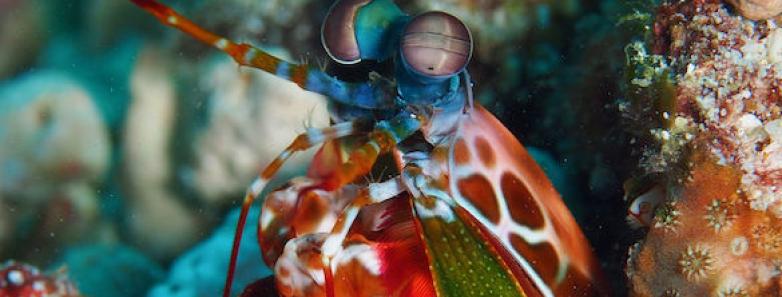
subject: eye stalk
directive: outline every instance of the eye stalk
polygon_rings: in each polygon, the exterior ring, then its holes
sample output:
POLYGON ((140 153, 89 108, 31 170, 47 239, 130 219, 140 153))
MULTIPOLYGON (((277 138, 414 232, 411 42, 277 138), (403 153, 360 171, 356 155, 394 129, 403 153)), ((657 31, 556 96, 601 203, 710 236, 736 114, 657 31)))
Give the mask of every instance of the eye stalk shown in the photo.
POLYGON ((390 56, 392 40, 397 40, 392 35, 397 25, 403 23, 407 16, 398 8, 392 0, 337 0, 329 11, 321 28, 321 39, 324 47, 330 57, 335 61, 342 64, 354 64, 366 59, 380 61, 384 60, 390 56))
POLYGON ((356 35, 355 20, 360 8, 371 2, 371 0, 342 0, 336 2, 329 10, 321 28, 321 40, 326 51, 333 60, 342 64, 354 64, 361 61, 361 56, 358 41, 356 35))
POLYGON ((448 78, 461 72, 467 65, 471 57, 473 45, 471 34, 465 24, 455 16, 443 12, 433 11, 416 16, 410 21, 404 30, 401 40, 401 56, 406 66, 417 74, 429 78, 448 78))

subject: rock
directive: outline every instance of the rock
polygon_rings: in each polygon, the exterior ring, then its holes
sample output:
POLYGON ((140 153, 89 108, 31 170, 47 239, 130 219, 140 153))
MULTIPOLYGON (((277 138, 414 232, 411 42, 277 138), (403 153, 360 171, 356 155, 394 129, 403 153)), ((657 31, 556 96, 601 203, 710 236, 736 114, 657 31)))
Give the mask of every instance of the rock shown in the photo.
POLYGON ((38 185, 31 187, 32 182, 46 177, 57 183, 70 183, 80 181, 91 183, 100 180, 108 167, 109 145, 108 134, 90 96, 76 83, 60 72, 41 72, 26 75, 0 86, 0 128, 0 157, 3 180, 0 190, 3 194, 16 196, 20 195, 45 196, 50 187, 46 185, 38 185))
POLYGON ((44 5, 38 1, 28 1, 9 0, 5 1, 0 1, 0 42, 3 46, 0 47, 0 79, 8 77, 28 66, 35 61, 36 55, 41 48, 48 35, 45 27, 46 21, 44 14, 44 5))
MULTIPOLYGON (((147 297, 194 297, 219 296, 222 291, 232 246, 234 233, 240 210, 236 209, 227 216, 223 225, 216 229, 212 236, 199 244, 174 261, 166 280, 150 290, 147 297)), ((247 223, 244 229, 244 239, 241 244, 237 263, 236 276, 231 296, 236 296, 245 286, 258 279, 271 275, 271 270, 264 265, 258 244, 254 239, 257 229, 258 216, 260 212, 257 206, 250 210, 247 223)))
POLYGON ((7 255, 8 251, 6 250, 12 241, 15 224, 16 223, 13 216, 12 217, 11 208, 7 204, 0 199, 0 255, 7 255))
POLYGON ((88 238, 88 231, 97 226, 98 213, 96 185, 103 180, 109 165, 110 144, 106 127, 89 94, 78 84, 62 73, 51 71, 31 73, 0 85, 0 162, 0 204, 6 207, 1 211, 9 215, 0 218, 0 253, 11 245, 18 256, 32 251, 23 248, 37 243, 45 249, 36 253, 38 257, 48 258, 47 250, 56 249, 64 243, 88 238), (11 229, 23 220, 27 224, 33 223, 34 229, 11 229), (25 240, 29 245, 19 246, 8 237, 11 232, 17 240, 25 240))
POLYGON ((124 168, 124 175, 129 208, 126 212, 131 241, 143 250, 157 259, 169 259, 196 242, 203 226, 195 215, 195 211, 185 206, 177 194, 171 190, 173 163, 169 146, 172 140, 176 114, 176 97, 166 56, 157 50, 149 48, 141 52, 131 78, 131 88, 132 100, 125 126, 123 148, 125 153, 124 168))
MULTIPOLYGON (((207 102, 209 118, 205 128, 196 136, 194 147, 195 161, 192 171, 192 185, 201 198, 208 204, 215 205, 239 200, 241 195, 262 167, 267 165, 274 158, 300 133, 304 131, 306 126, 319 127, 327 127, 329 122, 324 98, 316 94, 303 91, 294 84, 257 70, 246 68, 238 69, 234 61, 224 58, 209 64, 200 80, 208 94, 207 102)), ((311 154, 305 153, 293 158, 284 166, 282 175, 289 174, 305 166, 309 161, 311 154)))
MULTIPOLYGON (((206 28, 231 28, 224 31, 231 39, 249 41, 257 45, 281 45, 294 55, 294 61, 298 61, 299 57, 313 53, 317 56, 321 54, 325 55, 319 42, 321 21, 332 2, 326 1, 300 0, 279 0, 265 1, 243 0, 206 0, 196 2, 192 1, 182 2, 179 6, 184 13, 206 28)), ((174 34, 178 40, 182 40, 182 46, 191 42, 190 38, 180 34, 174 34)))
POLYGON ((89 296, 122 297, 132 297, 143 296, 152 285, 162 279, 164 275, 164 271, 159 265, 138 251, 122 245, 82 245, 69 248, 65 253, 61 262, 68 270, 69 276, 84 295, 89 296))
POLYGON ((130 1, 113 1, 87 0, 82 5, 84 9, 80 11, 83 22, 83 29, 86 37, 83 43, 96 49, 121 42, 123 38, 127 38, 127 34, 130 28, 139 28, 145 19, 142 12, 137 9, 130 1))
POLYGON ((782 13, 782 0, 728 0, 729 3, 734 6, 741 15, 749 19, 756 20, 760 20, 772 18, 782 13))

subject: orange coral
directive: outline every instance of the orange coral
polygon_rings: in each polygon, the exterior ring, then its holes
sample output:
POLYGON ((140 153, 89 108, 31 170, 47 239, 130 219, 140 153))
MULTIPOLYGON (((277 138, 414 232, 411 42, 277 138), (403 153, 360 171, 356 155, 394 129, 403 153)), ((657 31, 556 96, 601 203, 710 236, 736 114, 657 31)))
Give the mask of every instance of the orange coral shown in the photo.
MULTIPOLYGON (((779 226, 779 219, 767 212, 752 210, 746 201, 746 196, 738 192, 740 181, 740 171, 732 166, 718 165, 718 160, 705 152, 698 152, 691 156, 690 178, 679 188, 681 194, 668 199, 675 199, 677 203, 667 207, 677 209, 679 225, 656 224, 651 227, 645 241, 633 248, 627 269, 633 296, 774 296, 782 293, 776 285, 778 281, 779 262, 782 258, 779 247, 782 234, 772 226, 779 226)), ((656 223, 667 220, 659 211, 655 219, 656 223)))
MULTIPOLYGON (((646 153, 643 167, 647 173, 659 176, 658 183, 665 188, 663 201, 657 207, 645 239, 630 249, 626 272, 630 283, 631 296, 782 296, 782 174, 782 119, 780 115, 779 96, 782 79, 782 29, 771 21, 752 21, 735 14, 725 3, 713 0, 664 3, 659 11, 654 28, 653 50, 657 55, 631 59, 660 61, 654 73, 669 73, 675 91, 671 98, 652 98, 661 101, 670 100, 674 103, 662 110, 650 111, 665 119, 662 126, 650 131, 657 145, 646 153)), ((630 81, 639 89, 656 87, 640 79, 630 81)), ((629 104, 645 104, 637 99, 629 104)))

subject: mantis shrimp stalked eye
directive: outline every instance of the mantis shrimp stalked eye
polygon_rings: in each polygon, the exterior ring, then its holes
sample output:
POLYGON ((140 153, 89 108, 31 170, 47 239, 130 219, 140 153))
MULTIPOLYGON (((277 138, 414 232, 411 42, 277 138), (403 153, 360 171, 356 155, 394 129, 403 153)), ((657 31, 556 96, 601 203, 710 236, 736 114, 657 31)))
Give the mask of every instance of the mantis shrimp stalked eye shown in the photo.
POLYGON ((431 77, 450 77, 462 71, 469 62, 472 51, 472 40, 470 32, 461 20, 449 14, 442 12, 427 12, 412 19, 405 29, 401 42, 401 55, 406 64, 419 74, 431 77))

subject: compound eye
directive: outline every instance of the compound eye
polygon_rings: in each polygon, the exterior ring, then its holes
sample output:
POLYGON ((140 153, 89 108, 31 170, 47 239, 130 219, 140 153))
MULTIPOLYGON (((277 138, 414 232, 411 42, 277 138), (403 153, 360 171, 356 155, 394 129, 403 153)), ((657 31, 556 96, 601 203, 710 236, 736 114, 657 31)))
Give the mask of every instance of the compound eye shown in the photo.
POLYGON ((472 52, 472 40, 470 32, 464 23, 453 15, 436 11, 422 14, 415 17, 407 26, 403 34, 401 42, 401 54, 406 63, 415 71, 425 76, 436 77, 451 76, 458 73, 464 69, 468 63, 472 52))
POLYGON ((354 64, 361 61, 361 57, 355 31, 355 20, 358 10, 372 0, 342 0, 335 3, 329 11, 325 19, 321 28, 321 39, 324 47, 329 56, 337 62, 344 64, 354 64))

